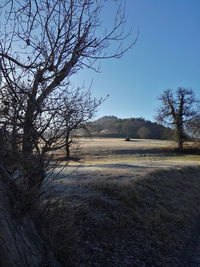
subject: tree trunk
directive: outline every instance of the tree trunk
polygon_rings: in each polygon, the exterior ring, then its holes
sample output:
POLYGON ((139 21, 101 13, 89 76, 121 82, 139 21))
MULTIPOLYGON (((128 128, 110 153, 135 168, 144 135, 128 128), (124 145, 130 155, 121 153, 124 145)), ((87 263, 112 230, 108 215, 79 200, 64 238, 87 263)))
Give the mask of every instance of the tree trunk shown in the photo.
POLYGON ((66 146, 66 159, 69 160, 70 158, 70 151, 69 146, 70 145, 66 146))
POLYGON ((34 177, 34 175, 36 166, 34 161, 33 158, 34 138, 34 116, 35 108, 33 100, 29 99, 27 105, 27 107, 25 115, 23 130, 22 150, 23 160, 23 170, 24 184, 27 188, 28 192, 31 188, 31 184, 35 181, 32 181, 38 176, 34 177))
POLYGON ((33 151, 33 142, 32 138, 33 130, 33 125, 31 115, 29 118, 28 115, 26 119, 25 117, 24 127, 22 148, 23 154, 27 156, 25 157, 32 155, 33 151))
POLYGON ((13 215, 12 210, 10 204, 9 196, 10 192, 9 191, 10 178, 7 174, 7 178, 4 173, 6 172, 2 173, 3 167, 0 170, 0 226, 1 224, 0 233, 0 266, 7 267, 32 267, 49 266, 56 267, 60 265, 54 258, 51 252, 47 251, 44 246, 43 242, 38 234, 33 222, 30 216, 17 220, 13 215))
POLYGON ((35 100, 34 102, 35 97, 34 96, 31 96, 29 100, 28 99, 27 107, 25 115, 23 130, 23 136, 22 147, 23 155, 24 153, 25 157, 30 156, 33 154, 34 140, 35 142, 34 133, 34 113, 36 108, 35 105, 35 100), (33 98, 32 100, 31 97, 33 98))
POLYGON ((176 137, 178 145, 178 149, 181 150, 183 149, 184 137, 184 133, 182 120, 180 117, 176 123, 176 137))
POLYGON ((66 158, 68 161, 70 158, 70 147, 71 141, 69 139, 70 137, 68 132, 65 137, 65 144, 66 158))
POLYGON ((12 123, 12 129, 11 140, 12 152, 15 153, 17 152, 17 138, 18 134, 17 129, 17 111, 13 105, 14 111, 12 123))
POLYGON ((181 150, 183 149, 183 141, 184 140, 180 139, 178 141, 178 149, 181 150))

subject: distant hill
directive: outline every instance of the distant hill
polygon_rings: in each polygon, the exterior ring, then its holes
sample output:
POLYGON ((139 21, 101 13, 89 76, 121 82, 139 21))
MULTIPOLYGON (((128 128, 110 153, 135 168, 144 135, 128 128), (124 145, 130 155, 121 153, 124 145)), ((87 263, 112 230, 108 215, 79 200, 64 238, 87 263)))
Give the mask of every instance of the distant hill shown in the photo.
POLYGON ((173 131, 169 128, 167 128, 157 123, 146 120, 142 118, 137 118, 121 119, 114 116, 105 116, 97 120, 89 123, 89 127, 90 131, 93 136, 110 137, 122 137, 124 138, 128 136, 130 138, 136 138, 161 139, 172 139, 173 137, 173 131))

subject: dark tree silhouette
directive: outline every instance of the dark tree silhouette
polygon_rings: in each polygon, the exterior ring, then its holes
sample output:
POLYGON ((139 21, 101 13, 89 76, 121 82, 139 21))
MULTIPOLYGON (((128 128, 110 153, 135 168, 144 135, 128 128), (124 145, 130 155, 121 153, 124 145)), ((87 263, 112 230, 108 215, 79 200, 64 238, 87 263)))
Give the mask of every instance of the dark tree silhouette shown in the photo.
MULTIPOLYGON (((15 199, 14 204, 18 206, 14 209, 22 217, 36 210, 41 194, 40 190, 45 177, 45 170, 50 166, 48 156, 49 151, 60 148, 66 144, 63 140, 68 130, 78 126, 93 114, 99 102, 91 102, 90 98, 81 99, 81 94, 76 99, 74 105, 65 106, 69 97, 70 78, 81 69, 86 68, 98 70, 96 63, 99 59, 118 58, 134 44, 132 43, 123 48, 122 44, 127 35, 123 29, 125 21, 124 8, 118 1, 113 4, 116 8, 112 26, 108 29, 104 28, 101 19, 101 12, 106 1, 100 0, 19 0, 2 0, 0 4, 1 23, 0 28, 0 74, 1 78, 0 111, 0 139, 5 143, 0 146, 12 152, 19 150, 19 157, 15 156, 12 162, 9 154, 0 148, 0 181, 7 173, 6 186, 2 183, 2 190, 6 196, 10 195, 15 199), (17 176, 14 176, 13 164, 18 162, 17 176), (8 193, 11 183, 14 190, 8 193), (9 165, 4 164, 6 161, 9 165)), ((48 262, 44 261, 45 251, 39 248, 41 253, 36 251, 34 245, 39 239, 30 235, 27 226, 32 224, 28 217, 26 223, 19 226, 20 220, 14 224, 9 215, 4 221, 0 218, 4 234, 1 239, 6 249, 7 256, 11 259, 10 266, 60 266, 52 260, 48 262), (22 235, 18 230, 24 227, 26 228, 22 235), (27 251, 24 248, 23 242, 27 244, 27 251), (6 219, 8 222, 6 229, 6 219)), ((10 211, 9 202, 5 202, 5 206, 0 209, 10 211)))
MULTIPOLYGON (((1 3, 0 8, 2 19, 0 27, 0 59, 1 91, 6 93, 1 96, 1 101, 8 101, 8 105, 4 109, 2 122, 9 130, 13 132, 13 149, 17 149, 17 140, 22 142, 18 145, 22 150, 24 169, 26 175, 34 166, 32 158, 35 151, 41 152, 41 139, 45 144, 45 148, 42 153, 49 151, 61 145, 55 146, 56 141, 59 140, 63 131, 63 122, 60 115, 66 111, 60 112, 64 99, 69 99, 69 86, 71 76, 83 68, 97 69, 96 61, 100 59, 113 58, 118 58, 134 44, 132 43, 123 48, 122 43, 127 34, 123 30, 123 26, 125 22, 124 11, 124 5, 118 2, 112 4, 116 7, 116 12, 114 16, 113 24, 110 29, 105 29, 101 21, 101 12, 105 1, 75 0, 66 1, 64 0, 24 0, 20 1, 8 0, 1 3), (46 139, 50 132, 52 138, 46 139), (20 139, 16 138, 20 135, 20 139)), ((87 118, 82 116, 83 121, 80 121, 80 114, 72 106, 73 112, 67 107, 67 113, 65 117, 65 126, 69 124, 66 120, 69 114, 79 117, 78 121, 79 125, 87 118)), ((94 112, 94 106, 97 107, 97 101, 95 105, 84 103, 79 97, 74 101, 80 101, 74 104, 77 108, 84 105, 84 109, 89 113, 89 105, 94 112)))
POLYGON ((186 130, 188 134, 191 138, 197 142, 199 142, 200 140, 200 116, 199 114, 194 118, 193 118, 189 121, 188 122, 186 125, 186 130))
MULTIPOLYGON (((52 1, 36 0, 26 0, 18 1, 10 0, 0 7, 1 11, 1 16, 5 16, 1 24, 0 41, 0 70, 3 77, 2 81, 4 85, 9 87, 10 92, 16 95, 16 89, 19 89, 20 93, 26 95, 26 100, 24 104, 23 139, 22 145, 23 153, 26 154, 26 158, 33 153, 35 140, 36 129, 34 123, 40 114, 46 99, 56 90, 61 90, 69 84, 69 78, 80 69, 85 67, 95 69, 96 67, 94 63, 99 59, 106 58, 116 58, 121 56, 132 44, 122 50, 121 41, 127 36, 122 32, 122 27, 125 22, 122 6, 116 4, 118 7, 113 27, 109 30, 100 29, 100 14, 102 7, 102 1, 91 1, 85 0, 81 1, 73 0, 69 1, 61 0, 52 1), (115 49, 109 50, 109 46, 114 42, 118 43, 115 49), (22 88, 23 84, 27 85, 22 88)), ((19 95, 15 96, 19 99, 19 95)))
POLYGON ((161 102, 161 107, 158 109, 156 119, 159 123, 169 125, 173 127, 175 131, 175 138, 177 142, 179 150, 183 148, 184 141, 186 140, 186 136, 184 128, 186 123, 197 115, 197 111, 195 107, 195 103, 197 103, 197 99, 196 99, 193 91, 188 89, 182 88, 181 87, 177 89, 175 93, 170 89, 164 91, 159 98, 161 102))

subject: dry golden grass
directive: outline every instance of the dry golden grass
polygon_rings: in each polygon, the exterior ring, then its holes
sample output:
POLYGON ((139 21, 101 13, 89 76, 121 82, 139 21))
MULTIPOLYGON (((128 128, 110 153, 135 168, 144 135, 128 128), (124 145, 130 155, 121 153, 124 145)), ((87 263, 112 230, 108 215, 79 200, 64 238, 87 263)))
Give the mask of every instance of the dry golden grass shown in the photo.
MULTIPOLYGON (((104 162, 113 163, 118 162, 127 163, 135 161, 151 160, 164 161, 162 160, 180 161, 178 162, 185 161, 196 162, 200 161, 200 155, 185 154, 181 154, 175 151, 176 143, 172 141, 159 140, 143 139, 133 139, 129 142, 125 142, 124 139, 116 138, 81 138, 78 143, 80 150, 76 154, 76 145, 74 145, 74 150, 72 147, 72 156, 77 157, 85 163, 88 164, 106 163, 104 162)), ((184 144, 186 149, 190 148, 194 145, 192 142, 188 142, 184 144)), ((57 155, 62 157, 62 151, 57 155)), ((76 164, 76 162, 71 161, 70 164, 76 164)))
MULTIPOLYGON (((79 153, 74 155, 75 159, 70 161, 67 168, 64 172, 63 175, 92 177, 99 175, 126 177, 130 177, 136 174, 143 174, 159 169, 179 168, 185 166, 198 166, 200 163, 200 155, 193 153, 179 153, 174 150, 176 144, 171 141, 137 139, 127 142, 122 139, 118 138, 83 138, 79 140, 81 144, 80 147, 81 149, 79 153), (76 170, 76 174, 70 175, 73 170, 76 170)), ((185 147, 189 148, 194 144, 190 143, 186 143, 185 147)), ((63 158, 62 151, 56 156, 63 158)))

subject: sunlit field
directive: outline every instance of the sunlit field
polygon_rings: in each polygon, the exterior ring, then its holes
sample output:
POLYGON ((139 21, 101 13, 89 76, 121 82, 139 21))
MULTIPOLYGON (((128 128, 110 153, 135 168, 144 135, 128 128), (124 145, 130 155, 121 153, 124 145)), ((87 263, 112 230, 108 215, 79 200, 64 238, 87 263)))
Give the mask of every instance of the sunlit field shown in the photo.
MULTIPOLYGON (((175 153, 174 150, 176 148, 176 144, 172 141, 155 140, 147 139, 133 139, 127 143, 124 139, 116 138, 86 138, 84 139, 80 139, 80 147, 81 149, 80 154, 86 163, 93 163, 102 161, 103 162, 107 161, 110 163, 119 162, 121 161, 125 163, 131 162, 135 160, 140 160, 146 157, 149 159, 160 161, 167 160, 171 160, 171 162, 178 160, 179 162, 186 163, 185 161, 190 161, 191 163, 199 160, 200 156, 196 156, 189 154, 185 154, 175 153)), ((185 148, 191 148, 194 144, 190 142, 185 143, 185 148)))
MULTIPOLYGON (((110 175, 115 176, 122 175, 129 176, 141 174, 158 169, 164 169, 177 168, 185 166, 196 166, 200 164, 200 155, 193 152, 179 153, 175 151, 176 145, 173 141, 154 140, 144 139, 132 139, 131 141, 127 142, 120 138, 82 138, 75 143, 71 153, 72 159, 63 173, 69 173, 74 169, 76 169, 76 173, 71 175, 76 176, 79 174, 91 176, 95 173, 99 173, 102 175, 110 175)), ((194 144, 189 142, 184 145, 186 149, 192 148, 194 144)), ((64 157, 61 151, 57 157, 64 157)), ((64 160, 61 166, 65 166, 64 160)))
POLYGON ((200 99, 199 88, 200 36, 199 32, 200 20, 200 1, 90 0, 0 0, 0 178, 0 267, 176 267, 200 267, 200 99))
MULTIPOLYGON (((193 153, 179 153, 175 151, 176 146, 175 142, 171 141, 140 139, 133 139, 127 142, 120 138, 80 138, 71 149, 71 153, 72 159, 67 163, 64 159, 55 171, 56 175, 55 183, 61 192, 63 192, 63 188, 65 188, 64 192, 71 190, 69 185, 74 185, 81 182, 82 184, 89 180, 93 180, 98 177, 104 179, 124 180, 134 179, 151 173, 157 170, 178 170, 184 167, 195 167, 200 165, 200 155, 193 153)), ((190 148, 194 146, 194 144, 190 142, 185 144, 185 148, 190 148)), ((60 151, 57 156, 60 158, 64 158, 64 154, 60 151)), ((78 190, 83 190, 80 186, 78 190)))

